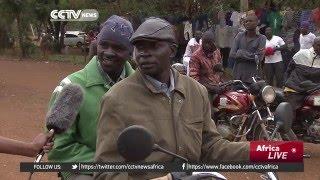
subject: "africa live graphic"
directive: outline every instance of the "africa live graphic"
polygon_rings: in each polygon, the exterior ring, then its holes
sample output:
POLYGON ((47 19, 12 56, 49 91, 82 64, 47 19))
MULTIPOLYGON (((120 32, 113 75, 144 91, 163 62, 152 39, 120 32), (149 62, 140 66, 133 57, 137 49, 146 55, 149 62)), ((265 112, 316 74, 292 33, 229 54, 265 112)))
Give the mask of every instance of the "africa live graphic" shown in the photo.
POLYGON ((272 142, 268 141, 254 141, 250 143, 250 161, 253 162, 275 162, 298 163, 302 163, 303 161, 303 142, 295 141, 276 141, 272 142))

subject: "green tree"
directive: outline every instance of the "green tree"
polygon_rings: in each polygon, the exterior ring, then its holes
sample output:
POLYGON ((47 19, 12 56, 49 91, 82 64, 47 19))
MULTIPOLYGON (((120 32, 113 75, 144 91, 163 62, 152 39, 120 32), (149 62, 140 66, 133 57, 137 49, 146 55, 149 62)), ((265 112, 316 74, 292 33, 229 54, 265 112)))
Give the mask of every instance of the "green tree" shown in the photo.
POLYGON ((0 1, 0 6, 4 8, 1 9, 1 14, 5 15, 7 17, 12 19, 9 20, 13 21, 11 20, 15 19, 17 23, 18 35, 19 46, 21 50, 21 55, 22 57, 26 57, 27 55, 27 46, 26 48, 27 40, 26 32, 27 26, 27 20, 26 16, 23 16, 23 14, 26 10, 27 5, 28 1, 18 0, 4 0, 0 1))

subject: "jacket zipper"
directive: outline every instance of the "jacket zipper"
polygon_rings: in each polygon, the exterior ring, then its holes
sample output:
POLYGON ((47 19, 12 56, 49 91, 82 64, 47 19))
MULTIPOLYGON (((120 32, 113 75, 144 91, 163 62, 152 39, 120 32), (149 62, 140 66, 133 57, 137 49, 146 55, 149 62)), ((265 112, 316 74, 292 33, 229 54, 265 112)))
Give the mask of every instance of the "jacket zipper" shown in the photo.
POLYGON ((171 114, 173 122, 174 130, 175 137, 176 147, 176 153, 178 153, 178 139, 176 131, 178 130, 177 124, 174 114, 174 107, 173 103, 174 105, 173 100, 174 96, 174 92, 173 92, 170 97, 169 99, 169 103, 171 107, 171 114))

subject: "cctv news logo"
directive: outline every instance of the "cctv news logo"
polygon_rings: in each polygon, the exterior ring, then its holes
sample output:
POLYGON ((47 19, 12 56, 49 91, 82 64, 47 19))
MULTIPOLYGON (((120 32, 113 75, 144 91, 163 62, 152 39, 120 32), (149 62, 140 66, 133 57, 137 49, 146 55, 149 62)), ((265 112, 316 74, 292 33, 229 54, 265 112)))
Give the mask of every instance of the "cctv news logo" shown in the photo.
POLYGON ((55 10, 51 11, 50 15, 51 19, 49 20, 54 21, 94 21, 98 19, 99 18, 99 14, 97 10, 93 9, 85 9, 83 10, 55 10))
POLYGON ((282 162, 291 163, 302 163, 303 161, 303 143, 298 141, 255 141, 250 143, 250 161, 253 162, 273 162, 278 163, 282 162))

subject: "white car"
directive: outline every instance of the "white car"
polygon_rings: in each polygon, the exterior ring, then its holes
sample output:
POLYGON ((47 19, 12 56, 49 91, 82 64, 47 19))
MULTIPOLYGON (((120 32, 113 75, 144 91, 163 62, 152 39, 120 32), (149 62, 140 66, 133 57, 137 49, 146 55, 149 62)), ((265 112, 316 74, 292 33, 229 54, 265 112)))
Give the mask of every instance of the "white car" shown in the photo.
POLYGON ((84 45, 85 43, 85 34, 84 32, 76 31, 67 31, 65 34, 64 40, 64 44, 67 46, 75 46, 80 47, 84 45))

